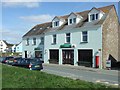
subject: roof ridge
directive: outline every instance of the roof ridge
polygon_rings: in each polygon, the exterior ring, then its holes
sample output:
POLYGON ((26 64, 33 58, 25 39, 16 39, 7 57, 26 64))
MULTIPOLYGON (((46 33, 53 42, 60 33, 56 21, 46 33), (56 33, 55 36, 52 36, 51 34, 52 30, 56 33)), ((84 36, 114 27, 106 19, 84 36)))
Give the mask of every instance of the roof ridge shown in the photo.
MULTIPOLYGON (((94 8, 99 9, 108 7, 113 6, 115 5, 113 4, 110 5, 101 7, 97 8, 98 7, 91 7, 94 8)), ((80 13, 90 11, 92 9, 88 10, 84 10, 80 12, 71 12, 70 14, 73 13, 77 14, 80 13)), ((67 15, 56 16, 59 17, 69 16, 69 14, 65 14, 67 15)))
MULTIPOLYGON (((42 23, 35 25, 31 30, 27 32, 25 35, 23 35, 23 38, 24 36, 38 35, 38 34, 41 34, 44 33, 44 30, 46 30, 47 29, 47 27, 51 27, 52 26, 52 21, 49 22, 42 23), (37 31, 32 31, 35 27, 37 31), (39 30, 40 27, 43 29, 39 30), (39 31, 38 30, 39 30, 39 31)), ((91 9, 88 10, 85 10, 80 12, 72 12, 70 14, 62 15, 62 16, 55 16, 54 18, 56 17, 63 18, 66 20, 69 16, 72 13, 82 16, 85 22, 88 19, 88 14, 91 9)), ((92 7, 97 9, 100 10, 105 13, 108 14, 111 8, 114 6, 113 4, 111 5, 100 7, 99 8, 98 7, 92 7)))

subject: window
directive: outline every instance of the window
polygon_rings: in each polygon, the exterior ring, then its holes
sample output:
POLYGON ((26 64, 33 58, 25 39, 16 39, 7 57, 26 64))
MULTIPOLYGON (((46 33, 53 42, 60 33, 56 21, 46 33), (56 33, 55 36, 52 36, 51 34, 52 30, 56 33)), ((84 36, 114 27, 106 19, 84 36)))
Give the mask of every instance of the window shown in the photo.
POLYGON ((29 38, 27 38, 26 45, 29 45, 29 38))
POLYGON ((94 14, 90 15, 91 22, 93 20, 95 20, 95 15, 94 14))
POLYGON ((88 42, 88 32, 87 31, 83 31, 82 34, 82 42, 88 42))
POLYGON ((72 24, 72 19, 70 19, 70 24, 72 24))
POLYGON ((33 38, 33 45, 36 45, 36 38, 33 38))
POLYGON ((97 20, 99 18, 99 14, 98 13, 96 14, 91 14, 90 17, 90 21, 97 20))
POLYGON ((69 23, 71 24, 76 23, 76 18, 71 18, 73 19, 69 19, 69 23))
POLYGON ((96 19, 98 19, 98 14, 96 14, 96 19))
POLYGON ((53 44, 56 44, 56 35, 57 34, 53 35, 53 44))
POLYGON ((40 44, 44 44, 44 37, 39 38, 41 39, 41 40, 40 44))
POLYGON ((70 33, 66 33, 66 43, 70 43, 70 33))
POLYGON ((73 18, 73 23, 76 23, 76 18, 73 18))
POLYGON ((54 26, 57 27, 55 26, 59 26, 59 21, 55 21, 57 22, 54 22, 54 26))

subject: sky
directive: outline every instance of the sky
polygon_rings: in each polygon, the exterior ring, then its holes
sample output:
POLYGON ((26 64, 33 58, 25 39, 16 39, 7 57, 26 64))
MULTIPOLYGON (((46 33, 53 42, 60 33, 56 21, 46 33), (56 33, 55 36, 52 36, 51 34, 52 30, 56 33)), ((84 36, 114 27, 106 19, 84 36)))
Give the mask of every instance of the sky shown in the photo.
MULTIPOLYGON (((69 14, 72 12, 80 12, 85 10, 89 10, 93 8, 91 7, 100 7, 107 6, 113 4, 115 5, 117 13, 118 13, 118 2, 9 2, 5 1, 7 2, 1 2, 0 5, 0 13, 1 11, 0 18, 1 22, 0 23, 0 39, 6 40, 9 43, 15 44, 19 43, 22 39, 22 36, 26 33, 34 26, 38 24, 48 22, 52 20, 55 16, 59 16, 69 14)), ((119 15, 120 17, 120 14, 119 15)))

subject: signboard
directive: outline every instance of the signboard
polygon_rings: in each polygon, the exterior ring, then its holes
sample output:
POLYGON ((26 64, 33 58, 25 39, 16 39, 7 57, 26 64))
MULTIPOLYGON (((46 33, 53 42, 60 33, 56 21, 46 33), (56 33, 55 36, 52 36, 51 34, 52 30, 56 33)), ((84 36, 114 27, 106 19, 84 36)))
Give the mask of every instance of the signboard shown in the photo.
POLYGON ((34 48, 34 50, 39 51, 43 50, 40 48, 34 48))
POLYGON ((106 60, 106 66, 107 68, 111 68, 111 60, 106 60))

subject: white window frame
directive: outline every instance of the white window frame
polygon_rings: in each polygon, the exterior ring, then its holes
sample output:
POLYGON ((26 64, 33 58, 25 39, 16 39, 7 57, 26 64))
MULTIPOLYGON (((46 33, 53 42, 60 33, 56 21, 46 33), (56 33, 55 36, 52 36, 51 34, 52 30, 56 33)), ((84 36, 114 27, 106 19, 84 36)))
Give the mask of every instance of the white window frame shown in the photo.
POLYGON ((55 34, 53 35, 52 36, 52 44, 56 44, 57 42, 57 35, 55 34), (53 41, 56 40, 55 42, 53 41), (55 37, 54 38, 54 36, 55 36, 55 37))
POLYGON ((41 37, 40 40, 40 44, 44 44, 44 37, 41 37))
POLYGON ((89 35, 88 31, 82 31, 81 34, 81 42, 87 43, 88 41, 88 35, 89 37, 88 33, 89 35), (87 41, 83 41, 83 32, 87 32, 87 41))
POLYGON ((95 13, 96 14, 91 14, 89 15, 90 21, 94 21, 99 19, 99 13, 95 13), (91 15, 94 15, 94 20, 92 20, 91 15), (98 14, 98 18, 95 16, 98 14))
POLYGON ((73 23, 76 23, 76 18, 73 18, 73 23), (74 20, 75 20, 75 21, 74 22, 74 20))
POLYGON ((35 41, 37 40, 35 36, 32 41, 32 44, 35 45, 36 45, 37 42, 35 41))
POLYGON ((75 24, 77 20, 77 18, 70 18, 69 21, 70 26, 72 24, 75 24), (75 21, 74 23, 74 19, 76 19, 75 21), (71 23, 70 22, 71 20, 71 23))
POLYGON ((26 40, 26 43, 27 47, 30 43, 29 41, 30 41, 28 37, 26 40))
POLYGON ((58 27, 60 22, 59 21, 55 21, 54 23, 54 27, 58 27))
POLYGON ((65 43, 71 43, 71 33, 66 33, 65 36, 65 43), (67 42, 67 38, 68 38, 67 34, 70 34, 69 39, 70 37, 70 42, 67 42))

